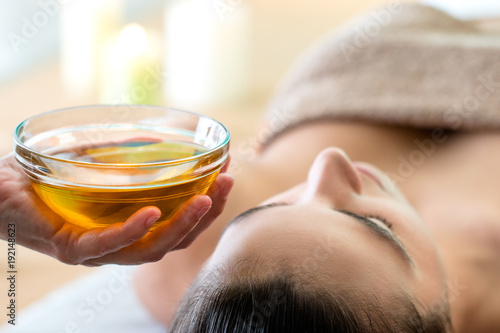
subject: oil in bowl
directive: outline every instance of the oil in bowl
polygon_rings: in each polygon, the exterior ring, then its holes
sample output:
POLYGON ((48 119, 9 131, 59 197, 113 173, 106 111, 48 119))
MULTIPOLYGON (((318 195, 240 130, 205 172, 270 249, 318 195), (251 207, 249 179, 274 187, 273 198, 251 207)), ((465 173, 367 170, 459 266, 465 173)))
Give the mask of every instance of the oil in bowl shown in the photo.
POLYGON ((168 222, 181 206, 194 195, 206 193, 228 157, 229 133, 223 125, 211 118, 183 111, 149 106, 128 106, 129 114, 119 114, 110 106, 94 106, 57 111, 34 117, 20 124, 15 132, 16 148, 16 158, 28 175, 36 193, 51 209, 69 222, 88 229, 108 226, 114 223, 123 222, 139 209, 148 206, 157 206, 163 213, 151 230, 161 223, 168 222), (107 123, 94 120, 96 116, 106 114, 107 123))

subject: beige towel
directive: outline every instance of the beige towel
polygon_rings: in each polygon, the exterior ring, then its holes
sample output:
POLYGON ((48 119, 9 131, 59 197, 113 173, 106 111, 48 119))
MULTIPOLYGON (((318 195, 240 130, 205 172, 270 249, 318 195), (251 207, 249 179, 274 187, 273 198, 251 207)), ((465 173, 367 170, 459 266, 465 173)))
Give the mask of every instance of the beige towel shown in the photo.
POLYGON ((279 88, 268 109, 267 119, 275 131, 306 120, 326 117, 338 119, 374 122, 428 128, 436 127, 467 130, 486 128, 500 128, 500 34, 485 33, 478 30, 471 24, 457 20, 433 8, 415 4, 401 4, 393 6, 388 5, 372 11, 322 39, 306 52, 299 60, 279 88))

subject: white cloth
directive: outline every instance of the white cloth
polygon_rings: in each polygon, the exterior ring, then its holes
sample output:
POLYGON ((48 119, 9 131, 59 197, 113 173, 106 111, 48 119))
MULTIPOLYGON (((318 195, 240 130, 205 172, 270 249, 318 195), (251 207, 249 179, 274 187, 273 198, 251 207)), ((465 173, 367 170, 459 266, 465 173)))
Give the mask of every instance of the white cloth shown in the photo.
POLYGON ((133 276, 135 267, 125 266, 106 266, 89 275, 74 281, 58 289, 25 310, 18 313, 15 326, 6 323, 0 327, 0 333, 115 333, 166 333, 167 329, 154 319, 141 303, 136 294, 133 285, 133 276))

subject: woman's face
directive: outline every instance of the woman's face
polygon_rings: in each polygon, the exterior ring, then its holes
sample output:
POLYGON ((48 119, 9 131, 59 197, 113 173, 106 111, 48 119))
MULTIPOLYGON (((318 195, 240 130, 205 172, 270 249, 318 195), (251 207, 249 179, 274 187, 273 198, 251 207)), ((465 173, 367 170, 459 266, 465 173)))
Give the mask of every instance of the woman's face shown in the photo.
POLYGON ((365 163, 352 163, 341 149, 329 148, 319 153, 310 169, 306 182, 267 200, 258 207, 244 213, 232 221, 226 230, 207 266, 231 263, 258 257, 260 266, 253 268, 265 270, 281 262, 285 262, 304 274, 309 282, 318 283, 327 288, 346 288, 375 294, 381 302, 388 301, 394 292, 403 291, 416 298, 425 305, 441 304, 446 296, 445 278, 439 255, 429 230, 389 178, 373 166, 365 163))

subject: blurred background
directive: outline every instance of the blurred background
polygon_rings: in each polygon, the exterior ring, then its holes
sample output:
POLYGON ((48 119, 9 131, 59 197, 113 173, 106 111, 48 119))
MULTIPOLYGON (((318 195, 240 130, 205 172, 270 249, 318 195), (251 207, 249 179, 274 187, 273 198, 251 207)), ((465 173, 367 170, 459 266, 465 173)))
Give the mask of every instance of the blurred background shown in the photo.
MULTIPOLYGON (((279 80, 300 52, 316 38, 363 12, 387 5, 385 0, 355 0, 342 3, 324 0, 297 1, 231 0, 105 0, 54 0, 22 1, 0 0, 0 155, 11 151, 13 130, 19 122, 35 114, 60 108, 96 103, 119 104, 123 103, 165 105, 212 115, 228 125, 236 142, 249 135, 257 125, 260 113, 279 80)), ((63 283, 89 271, 89 268, 65 266, 54 260, 18 247, 19 293, 18 305, 23 308, 63 283)), ((475 21, 486 29, 497 29, 500 6, 499 0, 426 0, 421 2, 440 8, 461 19, 475 21)), ((4 285, 3 278, 0 284, 0 295, 4 296, 4 285)), ((0 253, 6 253, 6 244, 2 241, 0 253)), ((4 267, 5 257, 0 266, 4 267)))

